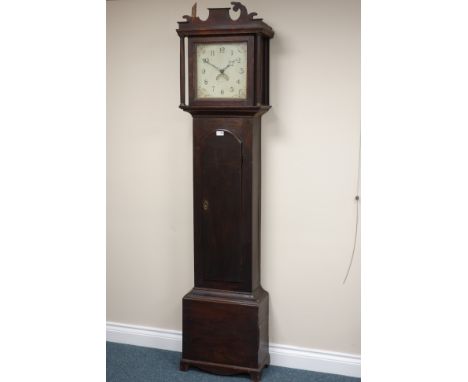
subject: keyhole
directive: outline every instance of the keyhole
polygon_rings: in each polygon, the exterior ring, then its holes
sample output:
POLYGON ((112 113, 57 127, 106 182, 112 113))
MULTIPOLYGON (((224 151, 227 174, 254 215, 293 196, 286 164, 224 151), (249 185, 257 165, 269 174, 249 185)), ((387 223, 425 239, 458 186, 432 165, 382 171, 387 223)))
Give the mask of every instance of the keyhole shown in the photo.
POLYGON ((208 210, 209 204, 207 200, 205 200, 207 199, 203 200, 203 205, 202 203, 203 207, 203 210, 206 211, 208 210))

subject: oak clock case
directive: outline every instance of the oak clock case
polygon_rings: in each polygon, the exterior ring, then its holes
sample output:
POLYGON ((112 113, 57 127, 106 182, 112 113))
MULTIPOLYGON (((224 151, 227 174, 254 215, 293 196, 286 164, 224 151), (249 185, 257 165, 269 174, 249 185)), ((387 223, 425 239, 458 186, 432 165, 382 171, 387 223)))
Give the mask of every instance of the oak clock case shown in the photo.
POLYGON ((249 13, 241 3, 233 2, 233 10, 240 13, 236 20, 231 19, 228 8, 209 8, 209 17, 205 20, 196 17, 196 6, 177 29, 180 40, 180 108, 193 115, 193 173, 194 243, 194 288, 183 297, 183 347, 180 369, 186 371, 192 366, 221 375, 248 373, 253 381, 260 381, 262 369, 269 365, 268 315, 269 297, 260 282, 260 159, 261 117, 269 108, 269 41, 273 36, 273 30, 253 13, 249 13), (188 79, 185 75, 185 40, 188 47, 188 79), (185 86, 188 80, 188 105, 186 101, 185 86))

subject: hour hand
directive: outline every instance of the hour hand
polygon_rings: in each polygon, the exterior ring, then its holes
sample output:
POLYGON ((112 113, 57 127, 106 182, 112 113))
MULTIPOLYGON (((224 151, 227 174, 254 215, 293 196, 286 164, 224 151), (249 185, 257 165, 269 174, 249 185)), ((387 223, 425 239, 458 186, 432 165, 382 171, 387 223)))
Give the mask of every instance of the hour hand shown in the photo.
POLYGON ((229 61, 228 65, 227 65, 222 69, 221 70, 223 73, 228 67, 233 66, 234 62, 234 60, 230 60, 232 61, 229 61))

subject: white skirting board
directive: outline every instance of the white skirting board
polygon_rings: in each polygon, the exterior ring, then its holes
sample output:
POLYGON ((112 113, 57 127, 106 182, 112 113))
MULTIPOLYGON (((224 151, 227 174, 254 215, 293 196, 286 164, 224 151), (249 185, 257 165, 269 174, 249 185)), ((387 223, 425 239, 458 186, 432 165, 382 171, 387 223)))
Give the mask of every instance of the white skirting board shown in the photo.
MULTIPOLYGON (((342 375, 356 377, 360 377, 360 371, 361 359, 360 355, 341 353, 276 344, 270 344, 271 365, 342 375)), ((182 333, 179 331, 125 324, 113 322, 107 322, 106 338, 108 342, 113 342, 181 352, 182 348, 182 333)))

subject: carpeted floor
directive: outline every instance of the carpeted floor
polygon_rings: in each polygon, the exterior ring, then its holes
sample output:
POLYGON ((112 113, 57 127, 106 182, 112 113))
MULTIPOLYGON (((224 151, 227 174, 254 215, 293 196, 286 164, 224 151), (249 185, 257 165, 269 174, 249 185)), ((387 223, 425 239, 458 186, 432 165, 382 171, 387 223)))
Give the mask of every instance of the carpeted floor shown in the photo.
MULTIPOLYGON (((186 372, 179 371, 180 353, 175 352, 107 342, 106 356, 107 360, 107 382, 222 382, 249 382, 249 377, 245 375, 222 377, 210 374, 191 368, 186 372)), ((357 382, 361 379, 342 376, 280 367, 272 366, 263 370, 262 382, 357 382)))

